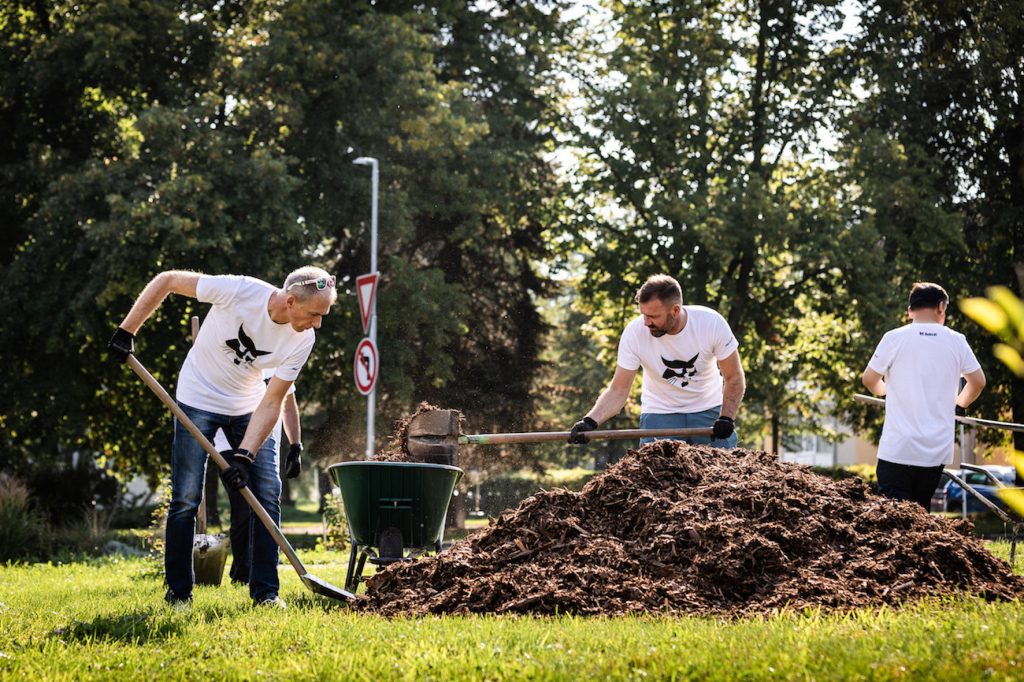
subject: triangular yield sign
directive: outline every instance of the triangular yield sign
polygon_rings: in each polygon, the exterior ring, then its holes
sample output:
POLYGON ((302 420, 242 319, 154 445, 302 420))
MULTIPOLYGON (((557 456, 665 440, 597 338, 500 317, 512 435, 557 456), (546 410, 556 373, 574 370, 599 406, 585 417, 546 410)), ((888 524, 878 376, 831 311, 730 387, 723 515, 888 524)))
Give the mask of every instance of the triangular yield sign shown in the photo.
POLYGON ((362 323, 364 334, 368 332, 370 321, 379 274, 377 272, 357 276, 356 283, 362 323))

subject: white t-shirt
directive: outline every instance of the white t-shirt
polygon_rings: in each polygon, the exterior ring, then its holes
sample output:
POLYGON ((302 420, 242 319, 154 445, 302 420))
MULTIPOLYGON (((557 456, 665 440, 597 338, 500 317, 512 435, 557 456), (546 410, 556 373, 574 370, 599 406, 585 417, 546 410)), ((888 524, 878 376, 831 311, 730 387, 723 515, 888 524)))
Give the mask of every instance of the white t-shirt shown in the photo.
POLYGON ((937 323, 912 323, 885 333, 867 366, 884 377, 886 386, 886 413, 877 457, 895 463, 919 466, 936 466, 953 462, 955 403, 961 375, 979 370, 980 365, 963 335, 937 323))
POLYGON ((315 340, 313 329, 297 333, 288 323, 278 324, 271 319, 267 308, 270 296, 277 288, 267 283, 251 277, 229 275, 225 276, 201 276, 197 284, 197 297, 199 301, 213 304, 181 369, 176 394, 179 401, 192 407, 222 415, 235 416, 253 412, 264 395, 263 369, 276 367, 275 376, 287 381, 294 381, 308 358, 315 340))
POLYGON ((643 413, 695 413, 721 405, 723 397, 723 381, 717 362, 730 356, 738 349, 738 342, 724 319, 718 312, 703 306, 684 306, 687 313, 687 323, 680 333, 654 337, 644 324, 643 316, 638 316, 627 325, 621 336, 618 351, 618 365, 628 370, 643 368, 641 404, 643 413))
MULTIPOLYGON (((215 435, 214 444, 215 448, 220 452, 232 449, 223 429, 218 429, 215 435)), ((283 425, 283 411, 281 419, 279 418, 271 432, 270 436, 273 436, 278 448, 278 452, 280 452, 282 429, 283 425)), ((275 368, 267 368, 263 370, 264 383, 267 384, 274 375, 275 368)), ((294 382, 289 388, 286 395, 292 395, 296 390, 294 382)))

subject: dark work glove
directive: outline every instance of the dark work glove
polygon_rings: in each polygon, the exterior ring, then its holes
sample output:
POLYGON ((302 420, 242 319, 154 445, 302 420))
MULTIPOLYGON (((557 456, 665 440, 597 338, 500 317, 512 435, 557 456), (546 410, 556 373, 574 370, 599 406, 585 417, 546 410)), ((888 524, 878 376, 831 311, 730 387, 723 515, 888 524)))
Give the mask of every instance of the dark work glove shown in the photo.
POLYGON ((292 443, 290 446, 285 467, 285 478, 290 479, 297 478, 301 472, 301 455, 303 448, 302 443, 292 443))
POLYGON ((586 416, 575 423, 571 430, 568 442, 574 444, 582 444, 586 443, 590 440, 584 433, 596 429, 598 425, 597 422, 588 416, 586 416))
POLYGON ((253 465, 256 460, 256 456, 248 450, 240 448, 235 448, 231 454, 231 459, 228 460, 230 464, 232 460, 246 467, 253 465))
POLYGON ((108 348, 113 358, 120 362, 125 362, 130 354, 134 354, 134 335, 121 327, 118 327, 108 343, 108 348))
POLYGON ((240 490, 247 485, 248 477, 246 466, 240 462, 229 459, 229 464, 228 468, 221 470, 219 475, 225 486, 232 490, 240 490))
POLYGON ((961 417, 967 417, 967 408, 963 407, 959 405, 955 405, 955 415, 961 417))
POLYGON ((732 418, 722 415, 721 414, 714 423, 712 428, 713 432, 713 436, 715 440, 720 440, 728 438, 734 433, 734 421, 732 418))

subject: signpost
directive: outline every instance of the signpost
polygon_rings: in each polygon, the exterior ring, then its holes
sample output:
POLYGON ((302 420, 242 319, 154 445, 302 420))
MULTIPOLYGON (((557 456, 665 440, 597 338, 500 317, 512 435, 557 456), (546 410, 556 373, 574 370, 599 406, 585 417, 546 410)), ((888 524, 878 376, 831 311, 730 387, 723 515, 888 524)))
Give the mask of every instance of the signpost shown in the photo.
POLYGON ((359 157, 352 162, 356 165, 371 166, 371 225, 370 274, 359 277, 357 283, 364 334, 368 331, 368 337, 363 340, 357 349, 355 359, 356 385, 360 393, 367 396, 367 428, 366 459, 374 459, 375 425, 375 385, 379 368, 376 341, 377 322, 376 317, 376 300, 375 295, 378 276, 377 261, 378 225, 378 159, 371 157, 359 157), (364 281, 368 284, 368 299, 364 307, 364 281), (364 384, 360 384, 360 367, 365 371, 364 384), (372 284, 366 278, 372 278, 372 284))

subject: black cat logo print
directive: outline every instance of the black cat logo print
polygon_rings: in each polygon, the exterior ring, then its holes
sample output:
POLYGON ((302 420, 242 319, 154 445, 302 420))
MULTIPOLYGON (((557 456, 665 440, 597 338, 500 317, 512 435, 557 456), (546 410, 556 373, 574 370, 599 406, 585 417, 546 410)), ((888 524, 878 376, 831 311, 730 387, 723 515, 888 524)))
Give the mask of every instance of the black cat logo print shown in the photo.
POLYGON ((676 384, 681 387, 686 387, 689 383, 689 378, 695 375, 697 371, 695 367, 695 363, 700 353, 693 356, 690 360, 671 360, 667 359, 662 356, 661 359, 666 368, 661 377, 672 384, 676 384))
POLYGON ((225 343, 237 355, 233 359, 234 364, 237 365, 244 363, 251 366, 256 359, 262 356, 270 354, 272 351, 265 351, 257 349, 253 340, 245 333, 242 325, 240 325, 237 339, 229 339, 225 343))

